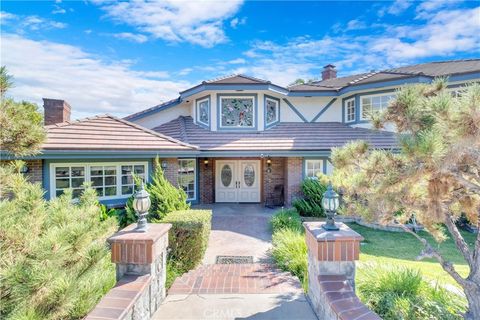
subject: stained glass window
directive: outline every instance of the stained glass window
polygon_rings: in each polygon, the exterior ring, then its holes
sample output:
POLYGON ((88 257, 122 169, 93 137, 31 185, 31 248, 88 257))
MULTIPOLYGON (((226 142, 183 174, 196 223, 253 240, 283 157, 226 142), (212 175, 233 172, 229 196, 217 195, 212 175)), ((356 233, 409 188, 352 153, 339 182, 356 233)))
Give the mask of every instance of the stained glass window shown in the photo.
POLYGON ((253 185, 255 181, 255 170, 253 166, 251 165, 247 165, 244 169, 244 180, 245 184, 249 187, 253 186, 253 185))
POLYGON ((202 124, 207 125, 209 125, 209 115, 210 111, 209 104, 209 99, 205 99, 203 100, 197 101, 197 121, 202 124))
POLYGON ((272 99, 266 98, 266 106, 265 104, 266 112, 266 124, 269 125, 274 123, 278 121, 279 115, 279 110, 278 101, 272 99))
POLYGON ((254 127, 254 105, 253 98, 250 97, 246 98, 221 98, 221 127, 254 127))

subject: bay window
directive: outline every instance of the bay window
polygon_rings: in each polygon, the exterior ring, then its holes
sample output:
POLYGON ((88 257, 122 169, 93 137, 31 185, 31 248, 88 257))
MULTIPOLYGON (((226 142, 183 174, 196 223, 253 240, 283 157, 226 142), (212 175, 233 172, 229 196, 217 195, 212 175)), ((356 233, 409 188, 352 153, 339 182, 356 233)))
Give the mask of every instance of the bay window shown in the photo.
POLYGON ((229 96, 227 97, 219 97, 220 101, 219 105, 220 107, 220 128, 255 128, 256 124, 255 113, 254 107, 255 108, 254 96, 229 96))
POLYGON ((207 97, 206 98, 202 98, 197 100, 196 103, 196 114, 197 122, 202 125, 209 126, 210 122, 210 99, 211 98, 207 97))
POLYGON ((277 99, 272 98, 268 97, 265 97, 265 123, 266 127, 267 127, 276 123, 279 122, 279 100, 277 99))

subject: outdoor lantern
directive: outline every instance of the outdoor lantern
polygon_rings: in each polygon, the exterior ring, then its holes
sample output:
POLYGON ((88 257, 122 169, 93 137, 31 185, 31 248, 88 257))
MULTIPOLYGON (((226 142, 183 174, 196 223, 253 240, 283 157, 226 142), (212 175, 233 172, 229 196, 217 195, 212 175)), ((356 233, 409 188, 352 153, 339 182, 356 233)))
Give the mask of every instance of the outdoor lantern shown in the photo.
POLYGON ((167 167, 167 161, 166 160, 162 160, 161 165, 161 166, 164 171, 167 167))
POLYGON ((271 168, 272 162, 270 157, 268 157, 266 161, 267 165, 267 173, 271 173, 272 169, 271 168))
POLYGON ((148 192, 144 188, 143 182, 140 189, 135 193, 133 203, 133 207, 139 217, 135 231, 146 232, 148 227, 146 217, 151 204, 150 196, 148 192))
POLYGON ((20 169, 20 173, 25 174, 27 174, 29 171, 29 167, 25 164, 24 163, 20 169))
POLYGON ((327 218, 326 222, 323 226, 324 229, 328 231, 335 231, 340 229, 335 225, 334 217, 339 206, 339 196, 333 189, 331 182, 330 182, 325 193, 323 194, 322 203, 323 208, 326 212, 327 218))
POLYGON ((209 161, 208 159, 204 159, 204 162, 203 160, 205 167, 208 167, 209 161))

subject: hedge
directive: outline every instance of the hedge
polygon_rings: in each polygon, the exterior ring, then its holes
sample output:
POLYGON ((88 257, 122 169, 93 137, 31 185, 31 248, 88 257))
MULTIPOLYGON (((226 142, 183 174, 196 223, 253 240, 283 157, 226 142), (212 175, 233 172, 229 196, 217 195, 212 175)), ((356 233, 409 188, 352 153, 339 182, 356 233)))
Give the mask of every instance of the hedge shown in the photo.
POLYGON ((207 247, 211 226, 211 210, 193 210, 174 211, 168 214, 162 219, 161 223, 171 223, 172 227, 169 233, 169 246, 171 250, 169 256, 169 260, 174 264, 176 269, 182 272, 185 272, 194 268, 201 262, 207 247))

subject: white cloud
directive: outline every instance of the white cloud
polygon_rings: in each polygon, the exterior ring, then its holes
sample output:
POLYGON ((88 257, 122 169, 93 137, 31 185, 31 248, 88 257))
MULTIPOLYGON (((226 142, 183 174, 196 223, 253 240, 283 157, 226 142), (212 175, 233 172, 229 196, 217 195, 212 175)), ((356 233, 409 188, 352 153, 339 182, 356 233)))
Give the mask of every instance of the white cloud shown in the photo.
POLYGON ((239 26, 245 24, 247 19, 248 18, 244 17, 240 19, 236 17, 230 21, 230 26, 235 29, 239 26))
POLYGON ((178 73, 178 75, 183 76, 190 74, 194 69, 192 68, 185 68, 181 69, 178 73))
POLYGON ((395 0, 391 5, 384 7, 381 8, 378 13, 379 16, 383 16, 387 13, 391 15, 399 15, 409 8, 413 3, 411 0, 395 0))
POLYGON ((62 29, 67 27, 66 23, 59 22, 50 20, 34 15, 29 16, 17 15, 2 11, 1 16, 2 24, 10 26, 16 29, 20 33, 28 31, 33 31, 53 29, 62 29))
POLYGON ((114 34, 114 37, 119 39, 123 39, 138 43, 143 43, 147 41, 148 40, 147 36, 146 36, 142 34, 136 34, 127 32, 123 32, 123 33, 114 34))
POLYGON ((157 104, 168 99, 175 98, 181 90, 188 88, 192 84, 182 81, 156 80, 160 78, 168 77, 168 73, 160 71, 133 71, 127 62, 106 62, 98 57, 88 53, 77 47, 48 41, 34 41, 18 35, 2 34, 1 53, 2 64, 6 65, 10 73, 14 76, 15 86, 10 92, 13 97, 42 104, 41 97, 64 99, 71 104, 74 117, 82 117, 94 114, 105 113, 112 113, 118 116, 124 116, 157 104))
POLYGON ((366 23, 358 19, 354 19, 349 21, 346 26, 346 30, 355 30, 364 29, 367 27, 366 23))
POLYGON ((65 14, 66 12, 66 10, 58 5, 54 5, 54 9, 52 10, 52 14, 65 14))
POLYGON ((223 25, 224 21, 234 15, 238 10, 242 4, 242 0, 222 1, 178 1, 172 0, 148 2, 143 0, 138 0, 131 2, 100 3, 101 8, 105 11, 107 16, 119 22, 133 26, 143 33, 151 34, 153 37, 172 42, 187 42, 205 47, 210 47, 228 40, 223 29, 223 25))

